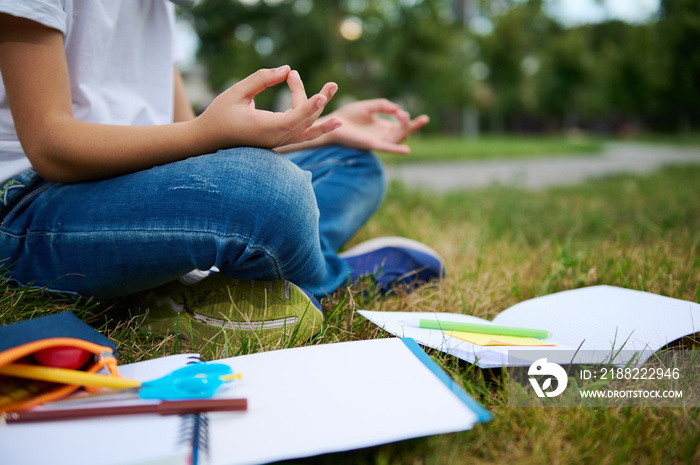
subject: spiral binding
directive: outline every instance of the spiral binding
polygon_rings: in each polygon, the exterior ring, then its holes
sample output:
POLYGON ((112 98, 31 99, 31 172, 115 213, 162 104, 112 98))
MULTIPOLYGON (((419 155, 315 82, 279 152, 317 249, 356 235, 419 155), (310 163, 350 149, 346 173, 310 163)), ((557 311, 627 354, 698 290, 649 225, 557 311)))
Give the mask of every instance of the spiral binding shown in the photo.
POLYGON ((182 416, 182 420, 180 432, 179 443, 189 445, 191 453, 191 459, 190 463, 193 465, 198 465, 202 459, 208 458, 209 454, 209 420, 207 414, 189 414, 182 416))
MULTIPOLYGON (((178 443, 189 445, 191 452, 191 465, 198 465, 200 459, 208 459, 209 455, 209 419, 206 413, 190 414, 181 416, 181 424, 178 443)), ((202 362, 202 359, 198 356, 194 355, 188 357, 187 365, 202 362)))

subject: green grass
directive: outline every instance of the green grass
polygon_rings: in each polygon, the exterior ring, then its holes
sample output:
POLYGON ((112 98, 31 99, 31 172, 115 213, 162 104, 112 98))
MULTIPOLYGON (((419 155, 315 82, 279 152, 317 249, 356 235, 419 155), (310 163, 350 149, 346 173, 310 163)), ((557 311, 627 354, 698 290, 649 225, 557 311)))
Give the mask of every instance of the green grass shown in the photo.
MULTIPOLYGON (((620 176, 533 193, 500 187, 443 195, 413 191, 394 183, 381 210, 352 241, 357 242, 376 236, 403 235, 429 244, 445 257, 448 275, 438 286, 422 288, 409 295, 382 297, 356 290, 342 290, 323 302, 326 323, 317 344, 388 336, 355 313, 356 309, 399 311, 441 311, 471 314, 489 319, 515 303, 538 296, 589 285, 605 284, 647 291, 700 303, 700 166, 672 167, 644 177, 620 176)), ((613 464, 700 463, 700 413, 699 409, 645 408, 507 408, 507 392, 498 372, 482 370, 432 349, 428 354, 493 414, 494 420, 465 432, 411 440, 366 449, 299 460, 291 463, 330 464, 491 464, 512 463, 535 464, 613 464)), ((128 307, 82 302, 74 308, 81 317, 109 335, 119 346, 121 363, 190 350, 186 342, 171 338, 164 341, 144 334, 138 327, 139 316, 130 320, 128 307)), ((70 302, 52 302, 37 292, 3 286, 0 290, 0 322, 6 323, 74 307, 70 302)), ((241 354, 295 345, 292 340, 270 346, 244 345, 241 354)))
POLYGON ((593 138, 556 136, 548 137, 502 136, 484 136, 477 138, 466 138, 443 136, 416 136, 407 141, 412 150, 410 156, 404 156, 392 154, 382 154, 381 158, 387 163, 392 164, 437 161, 456 161, 513 158, 520 158, 545 156, 550 157, 600 153, 605 145, 601 141, 593 138))

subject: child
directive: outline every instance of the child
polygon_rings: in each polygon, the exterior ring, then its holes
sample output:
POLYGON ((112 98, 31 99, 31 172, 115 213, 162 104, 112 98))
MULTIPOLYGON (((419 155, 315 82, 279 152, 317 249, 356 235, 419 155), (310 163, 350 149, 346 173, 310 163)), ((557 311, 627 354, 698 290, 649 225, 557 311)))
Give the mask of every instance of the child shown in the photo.
POLYGON ((0 170, 1 194, 0 256, 11 280, 57 291, 106 299, 144 292, 151 298, 149 324, 153 331, 171 331, 177 316, 188 320, 194 344, 204 342, 221 330, 243 330, 278 337, 282 331, 294 331, 303 338, 319 331, 323 317, 316 299, 365 274, 373 274, 385 289, 399 281, 442 277, 442 262, 434 251, 414 241, 393 239, 372 241, 340 256, 338 251, 380 206, 385 190, 382 165, 369 150, 408 153, 402 141, 429 121, 425 115, 413 119, 399 106, 382 99, 352 103, 324 117, 319 117, 338 86, 329 82, 316 94, 308 98, 298 73, 288 66, 260 70, 220 94, 199 117, 194 115, 173 62, 174 6, 166 0, 0 0, 0 170), (257 110, 252 99, 265 88, 284 83, 291 89, 291 109, 282 113, 257 110), (395 116, 393 121, 375 117, 379 112, 395 116))

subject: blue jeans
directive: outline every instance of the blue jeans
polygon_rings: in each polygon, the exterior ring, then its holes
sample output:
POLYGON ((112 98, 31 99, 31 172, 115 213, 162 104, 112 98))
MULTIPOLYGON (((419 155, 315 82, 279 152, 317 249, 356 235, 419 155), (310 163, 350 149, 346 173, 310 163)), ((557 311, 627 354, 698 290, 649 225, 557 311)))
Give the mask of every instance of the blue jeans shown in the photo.
POLYGON ((214 266, 228 276, 238 279, 274 280, 287 279, 320 297, 332 292, 348 279, 349 265, 335 254, 376 211, 384 197, 385 183, 382 165, 372 153, 336 146, 330 146, 282 156, 272 151, 253 148, 229 149, 101 181, 66 184, 48 182, 29 169, 5 183, 1 190, 0 255, 6 278, 19 283, 103 299, 113 298, 152 288, 170 281, 194 269, 207 270, 214 266))

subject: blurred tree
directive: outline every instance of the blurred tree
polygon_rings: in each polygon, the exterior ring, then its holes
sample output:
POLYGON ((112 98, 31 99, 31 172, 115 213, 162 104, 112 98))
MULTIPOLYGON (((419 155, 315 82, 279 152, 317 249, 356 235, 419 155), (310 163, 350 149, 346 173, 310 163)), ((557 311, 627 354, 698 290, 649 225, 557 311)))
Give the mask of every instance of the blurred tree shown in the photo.
POLYGON ((659 60, 667 63, 669 74, 664 88, 661 93, 663 100, 667 105, 662 114, 667 119, 676 123, 676 127, 685 132, 700 126, 700 56, 698 49, 700 42, 700 3, 696 0, 661 0, 661 18, 657 25, 659 36, 662 40, 663 48, 660 52, 659 60))
MULTIPOLYGON (((326 15, 317 8, 312 0, 298 0, 294 2, 239 2, 233 1, 225 2, 215 0, 199 2, 192 12, 195 28, 200 38, 199 58, 207 68, 211 85, 219 91, 259 69, 289 64, 299 71, 306 82, 310 92, 319 89, 323 80, 322 76, 332 74, 332 57, 337 38, 327 23, 326 15)), ((262 106, 269 108, 273 105, 274 94, 270 92, 261 95, 256 101, 262 106)), ((337 7, 333 2, 329 2, 325 11, 331 16, 337 7)))
POLYGON ((486 81, 490 87, 494 98, 487 110, 490 114, 491 126, 492 131, 500 132, 504 129, 508 120, 512 119, 526 107, 533 112, 537 105, 531 78, 536 74, 539 80, 540 65, 543 58, 542 49, 546 43, 553 25, 543 12, 541 0, 535 0, 527 2, 512 2, 508 8, 500 7, 492 8, 493 3, 499 6, 500 2, 483 1, 480 15, 489 16, 493 26, 493 32, 479 36, 480 57, 488 67, 488 77, 486 81))
POLYGON ((590 81, 584 92, 584 114, 590 120, 604 121, 609 120, 632 126, 641 126, 643 119, 650 121, 653 115, 658 112, 661 105, 659 92, 665 84, 667 72, 667 62, 660 51, 659 37, 654 24, 631 25, 618 21, 611 21, 588 27, 590 43, 589 47, 594 59, 592 65, 590 81))
MULTIPOLYGON (((201 44, 198 56, 207 68, 212 86, 219 91, 258 69, 288 64, 299 71, 309 92, 314 92, 328 81, 337 81, 341 89, 335 100, 384 97, 400 101, 413 112, 426 112, 440 120, 445 108, 457 107, 473 96, 464 75, 467 68, 469 40, 453 27, 450 0, 314 0, 238 1, 202 0, 191 12, 201 44)), ((275 104, 275 92, 268 92, 256 99, 258 105, 269 108, 275 104)))
POLYGON ((542 73, 539 78, 539 92, 541 104, 544 113, 560 122, 560 127, 566 130, 572 130, 580 127, 580 118, 582 109, 585 105, 585 90, 590 87, 593 81, 592 70, 594 63, 592 52, 589 46, 590 40, 589 35, 590 31, 586 28, 575 28, 569 29, 557 28, 551 34, 543 52, 543 66, 542 73))
POLYGON ((384 71, 379 78, 380 87, 376 90, 375 96, 382 96, 400 101, 413 111, 429 113, 438 125, 444 128, 450 127, 457 132, 458 128, 456 117, 462 107, 473 99, 472 80, 468 74, 471 48, 475 45, 459 23, 454 22, 448 2, 436 1, 409 2, 392 2, 401 5, 388 17, 396 17, 395 21, 390 21, 377 38, 376 56, 384 71))
MULTIPOLYGON (((541 0, 203 0, 190 12, 201 43, 198 57, 208 70, 210 83, 217 92, 260 68, 289 64, 300 72, 309 93, 317 91, 326 81, 337 81, 341 90, 330 107, 351 99, 385 97, 402 103, 412 112, 428 113, 433 120, 432 129, 459 133, 468 107, 487 115, 488 128, 496 132, 506 129, 612 128, 623 122, 664 129, 700 127, 700 55, 696 52, 700 39, 700 2, 696 0, 662 0, 660 19, 646 24, 630 24, 615 20, 573 27, 562 26, 547 15, 541 0)), ((255 102, 261 107, 272 108, 283 94, 283 87, 263 93, 255 102)))

